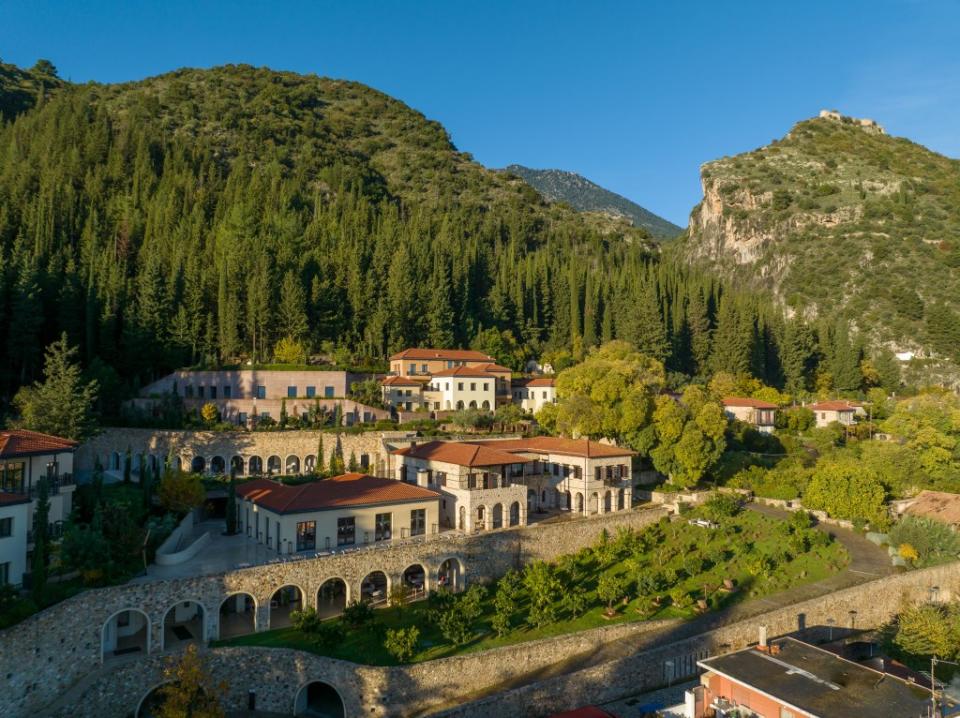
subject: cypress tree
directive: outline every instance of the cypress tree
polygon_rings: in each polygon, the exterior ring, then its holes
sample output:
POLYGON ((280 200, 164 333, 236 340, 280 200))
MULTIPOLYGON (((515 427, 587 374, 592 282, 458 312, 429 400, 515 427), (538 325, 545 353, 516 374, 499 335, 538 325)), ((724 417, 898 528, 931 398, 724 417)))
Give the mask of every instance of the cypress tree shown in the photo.
POLYGON ((721 299, 717 319, 717 326, 713 338, 710 364, 713 372, 728 372, 736 375, 749 372, 752 351, 752 324, 747 317, 742 316, 734 304, 734 299, 726 293, 721 299))
POLYGON ((33 519, 33 532, 34 546, 32 558, 31 583, 31 589, 34 600, 40 602, 44 595, 47 581, 48 549, 49 538, 48 529, 50 504, 46 477, 40 477, 37 486, 37 493, 36 506, 33 519))

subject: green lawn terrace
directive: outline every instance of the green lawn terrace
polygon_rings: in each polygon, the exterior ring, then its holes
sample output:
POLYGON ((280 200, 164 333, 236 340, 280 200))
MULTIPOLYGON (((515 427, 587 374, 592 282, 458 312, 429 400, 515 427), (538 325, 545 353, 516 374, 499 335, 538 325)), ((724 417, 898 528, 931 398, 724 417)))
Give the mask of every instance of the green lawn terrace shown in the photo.
POLYGON ((671 521, 665 520, 638 532, 625 531, 550 564, 536 563, 484 587, 477 585, 456 596, 439 592, 422 601, 381 609, 357 626, 340 617, 310 632, 291 627, 235 637, 217 644, 292 648, 370 665, 395 665, 399 662, 383 646, 387 630, 417 627, 421 634, 410 662, 419 662, 576 632, 616 623, 673 619, 688 620, 748 600, 786 591, 800 585, 820 581, 840 571, 850 560, 845 549, 823 532, 803 525, 801 518, 783 522, 746 509, 731 516, 719 516, 708 505, 671 521), (466 623, 459 639, 451 639, 450 624, 466 623))

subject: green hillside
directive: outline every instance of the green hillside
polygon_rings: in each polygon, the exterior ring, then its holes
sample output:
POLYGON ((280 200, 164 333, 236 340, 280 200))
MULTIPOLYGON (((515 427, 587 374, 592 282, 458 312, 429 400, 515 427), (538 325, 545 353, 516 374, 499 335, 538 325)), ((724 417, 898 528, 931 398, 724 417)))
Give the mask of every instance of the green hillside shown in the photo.
POLYGON ((876 342, 898 349, 931 352, 940 357, 960 360, 960 196, 960 162, 935 153, 915 143, 860 126, 850 118, 819 118, 798 123, 785 138, 752 152, 707 163, 702 170, 704 201, 693 210, 682 254, 709 267, 720 268, 725 275, 773 291, 783 304, 808 316, 841 316, 876 342))
POLYGON ((579 211, 595 212, 615 217, 622 217, 635 226, 646 229, 656 239, 670 239, 680 235, 682 229, 625 197, 608 190, 573 172, 552 169, 540 170, 528 168, 521 165, 514 164, 506 167, 504 171, 522 178, 550 201, 565 202, 579 211))
POLYGON ((39 61, 31 70, 25 70, 13 65, 0 62, 0 123, 5 119, 9 120, 40 102, 52 92, 63 87, 65 83, 56 76, 56 69, 48 61, 39 61))

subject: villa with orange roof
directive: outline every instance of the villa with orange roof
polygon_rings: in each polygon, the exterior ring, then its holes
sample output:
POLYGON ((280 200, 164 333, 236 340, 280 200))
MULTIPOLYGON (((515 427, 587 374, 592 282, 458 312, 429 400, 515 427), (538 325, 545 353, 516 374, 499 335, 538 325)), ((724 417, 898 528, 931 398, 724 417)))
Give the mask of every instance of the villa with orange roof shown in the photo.
POLYGON ((37 432, 15 429, 0 429, 0 585, 7 584, 20 585, 28 566, 27 559, 33 540, 33 517, 41 479, 46 479, 50 506, 48 532, 54 538, 58 538, 72 508, 73 478, 73 455, 78 442, 37 432))
POLYGON ((569 511, 584 516, 628 509, 632 506, 632 450, 594 441, 543 436, 514 439, 495 439, 463 442, 431 441, 394 451, 396 480, 438 490, 441 495, 441 525, 467 532, 526 525, 531 514, 538 512, 569 511))
POLYGON ((775 421, 777 405, 770 402, 744 397, 727 397, 723 399, 724 411, 730 420, 738 420, 752 425, 759 431, 763 433, 772 433, 775 428, 775 421))
POLYGON ((853 425, 855 415, 862 412, 862 408, 858 405, 846 400, 832 400, 806 405, 814 413, 817 427, 822 428, 836 422, 844 426, 853 425))

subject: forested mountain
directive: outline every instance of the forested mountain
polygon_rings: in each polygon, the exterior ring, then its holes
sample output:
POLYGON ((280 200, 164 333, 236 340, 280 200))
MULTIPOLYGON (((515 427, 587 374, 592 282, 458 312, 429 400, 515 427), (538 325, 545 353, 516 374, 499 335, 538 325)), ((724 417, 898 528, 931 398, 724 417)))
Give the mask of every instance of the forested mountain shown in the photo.
POLYGON ((608 190, 573 172, 552 169, 538 170, 514 164, 506 167, 504 171, 522 178, 550 201, 563 201, 579 211, 597 212, 624 218, 635 226, 646 229, 655 239, 671 239, 682 233, 682 228, 662 218, 623 196, 608 190))
POLYGON ((688 235, 682 243, 682 256, 747 286, 770 290, 782 305, 804 316, 844 320, 875 344, 960 363, 960 163, 904 139, 888 136, 877 125, 832 113, 797 124, 785 138, 751 152, 707 163, 702 168, 703 202, 692 211, 688 235))
POLYGON ((773 385, 810 386, 816 365, 845 367, 844 388, 859 386, 859 347, 844 331, 811 332, 753 295, 725 292, 717 282, 661 260, 646 232, 544 201, 527 183, 480 166, 453 146, 444 128, 397 101, 360 84, 242 66, 184 70, 130 84, 64 86, 0 128, 0 396, 39 376, 43 347, 65 331, 100 384, 107 413, 119 397, 175 366, 270 359, 278 341, 285 338, 357 363, 412 345, 481 346, 515 367, 545 351, 581 357, 585 349, 611 338, 624 338, 688 376, 715 370, 751 371, 773 385))
POLYGON ((65 84, 57 76, 55 67, 48 61, 40 60, 31 70, 25 70, 13 65, 0 62, 0 123, 5 119, 9 120, 39 103, 52 91, 62 88, 65 84))

